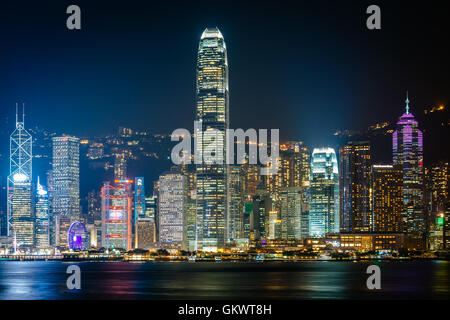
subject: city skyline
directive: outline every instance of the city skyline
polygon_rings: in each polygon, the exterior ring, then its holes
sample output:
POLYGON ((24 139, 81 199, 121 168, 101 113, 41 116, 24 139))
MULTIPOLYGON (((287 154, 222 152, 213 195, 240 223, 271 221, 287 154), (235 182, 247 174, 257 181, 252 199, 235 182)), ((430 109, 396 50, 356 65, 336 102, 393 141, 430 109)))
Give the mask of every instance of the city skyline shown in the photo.
MULTIPOLYGON (((0 70, 0 300, 93 300, 101 318, 120 309, 133 313, 139 305, 127 309, 122 300, 159 300, 148 310, 163 311, 168 318, 276 317, 285 310, 290 318, 301 310, 319 310, 315 302, 302 308, 303 300, 385 300, 449 299, 450 287, 450 153, 446 140, 450 134, 450 60, 444 45, 448 40, 448 9, 439 3, 419 4, 406 1, 266 0, 232 1, 206 0, 161 2, 129 0, 125 3, 102 0, 65 3, 52 0, 2 4, 0 70), (116 300, 111 309, 103 300, 116 300)), ((398 315, 405 318, 418 307, 400 306, 398 315)), ((336 318, 338 307, 322 309, 336 318)))
MULTIPOLYGON (((170 172, 177 172, 177 188, 164 180, 168 167, 157 167, 157 178, 144 179, 147 173, 137 170, 132 161, 139 160, 138 151, 146 157, 165 157, 164 153, 150 153, 140 146, 149 132, 138 132, 129 127, 120 127, 116 134, 100 138, 80 137, 43 132, 45 140, 51 141, 52 160, 41 151, 35 158, 47 157, 52 169, 37 173, 48 175, 47 183, 49 192, 49 230, 51 246, 64 250, 71 246, 71 234, 78 238, 80 232, 87 232, 83 224, 73 226, 80 221, 90 221, 88 229, 108 250, 118 248, 129 250, 151 239, 138 226, 151 233, 160 247, 204 250, 216 252, 231 244, 237 246, 260 240, 300 241, 309 237, 322 238, 341 233, 368 233, 387 229, 410 235, 420 242, 428 241, 430 224, 429 213, 426 208, 424 154, 424 134, 411 111, 409 96, 406 90, 405 111, 398 121, 387 121, 370 125, 362 132, 345 129, 335 131, 334 136, 340 138, 332 143, 321 143, 322 138, 331 134, 325 130, 327 121, 338 124, 343 114, 328 110, 325 116, 317 117, 319 134, 315 134, 314 143, 290 137, 289 141, 271 145, 272 155, 277 154, 275 175, 264 177, 263 168, 267 163, 253 164, 251 154, 242 167, 234 167, 221 163, 196 163, 194 167, 185 164, 170 168, 170 172), (88 160, 100 160, 95 167, 104 169, 103 174, 96 174, 97 186, 88 195, 91 202, 99 188, 100 179, 104 179, 101 191, 101 232, 93 214, 80 204, 80 145, 88 160), (144 220, 146 199, 144 181, 155 181, 153 191, 157 204, 154 226, 144 220), (377 136, 392 136, 392 157, 379 163, 374 156, 379 153, 374 146, 387 144, 368 141, 377 136), (387 181, 396 186, 402 183, 404 206, 399 207, 397 187, 387 188, 387 195, 374 187, 384 186, 387 181), (141 182, 142 188, 134 191, 143 193, 133 201, 133 182, 141 182), (402 179, 392 178, 400 168, 403 173, 402 179), (396 204, 392 206, 383 202, 393 200, 396 204), (147 240, 139 241, 139 233, 147 240), (172 206, 174 201, 181 204, 177 207, 172 206), (111 169, 113 176, 104 174, 111 169)), ((230 109, 230 73, 230 63, 225 38, 218 27, 207 26, 200 37, 196 61, 194 117, 190 117, 201 127, 194 125, 194 149, 201 159, 213 151, 215 158, 228 159, 225 133, 230 127, 231 119, 241 119, 240 113, 245 111, 239 101, 230 109)), ((35 215, 32 196, 35 184, 31 169, 32 142, 42 148, 39 138, 33 139, 24 126, 25 110, 23 107, 21 123, 16 112, 16 129, 11 136, 7 220, 14 228, 14 244, 34 248, 35 222, 43 229, 41 221, 34 221, 35 215), (29 172, 22 171, 23 153, 30 159, 25 161, 29 172)), ((262 108, 250 118, 259 119, 263 112, 282 114, 277 104, 268 109, 262 108)), ((444 104, 425 110, 423 114, 446 111, 444 104)), ((289 132, 289 122, 278 127, 289 132)), ((277 118, 270 116, 269 129, 277 118)), ((298 116, 296 125, 300 126, 303 118, 298 116)), ((109 108, 108 114, 121 115, 109 108)), ((169 145, 157 139, 164 149, 169 145)), ((411 244, 424 249, 426 245, 411 244)), ((242 78, 239 68, 235 74, 242 78)), ((256 103, 261 96, 253 96, 256 103)), ((284 84, 290 86, 289 78, 284 84)), ((166 118, 171 122, 175 117, 166 118)))

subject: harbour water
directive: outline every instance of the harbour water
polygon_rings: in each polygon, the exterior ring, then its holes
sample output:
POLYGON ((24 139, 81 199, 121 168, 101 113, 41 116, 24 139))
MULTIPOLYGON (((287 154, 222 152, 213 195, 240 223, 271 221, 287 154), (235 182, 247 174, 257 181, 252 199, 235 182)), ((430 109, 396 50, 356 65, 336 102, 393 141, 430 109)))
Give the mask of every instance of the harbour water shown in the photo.
POLYGON ((88 262, 76 263, 81 268, 81 290, 67 290, 66 281, 69 276, 66 272, 67 267, 74 263, 55 261, 0 261, 0 299, 28 299, 198 299, 274 299, 278 300, 295 299, 450 299, 450 261, 425 260, 424 261, 371 261, 361 262, 339 261, 269 262, 154 262, 137 263, 123 262, 88 262), (381 290, 367 290, 366 283, 368 276, 365 271, 370 264, 378 264, 381 270, 381 290))

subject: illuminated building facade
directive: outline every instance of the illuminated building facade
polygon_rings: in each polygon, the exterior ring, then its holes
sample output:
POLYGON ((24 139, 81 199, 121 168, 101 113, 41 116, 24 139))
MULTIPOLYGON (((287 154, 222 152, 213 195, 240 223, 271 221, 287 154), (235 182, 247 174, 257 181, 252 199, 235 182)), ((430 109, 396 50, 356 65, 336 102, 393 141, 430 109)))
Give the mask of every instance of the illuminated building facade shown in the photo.
POLYGON ((385 165, 373 165, 371 171, 371 200, 372 226, 372 232, 402 232, 401 220, 403 213, 403 171, 401 166, 385 165))
MULTIPOLYGON (((274 194, 277 201, 281 188, 294 187, 301 187, 301 190, 306 200, 306 193, 309 186, 310 157, 308 148, 304 146, 302 142, 291 142, 293 141, 280 145, 279 160, 278 158, 279 168, 277 173, 273 175, 269 175, 265 176, 265 182, 267 189, 270 194, 274 194)), ((304 208, 307 209, 306 203, 304 208)))
POLYGON ((243 206, 243 215, 242 219, 243 223, 243 239, 251 239, 252 235, 251 221, 253 214, 253 202, 252 202, 250 197, 248 196, 244 199, 243 206))
POLYGON ((226 163, 225 133, 229 126, 229 97, 227 52, 224 39, 220 31, 216 28, 206 28, 201 37, 198 50, 196 87, 197 99, 195 120, 201 122, 202 129, 195 132, 197 141, 196 152, 203 157, 206 152, 206 148, 217 151, 216 157, 221 158, 223 163, 205 164, 198 164, 196 168, 197 176, 197 248, 206 251, 215 251, 219 248, 223 248, 228 236, 227 230, 229 209, 228 190, 228 169, 226 163))
POLYGON ((336 237, 339 241, 340 249, 344 251, 356 251, 365 252, 375 250, 385 250, 389 251, 396 250, 407 247, 408 243, 408 240, 405 234, 401 233, 342 233, 336 237))
POLYGON ((92 227, 88 225, 86 226, 91 233, 90 242, 91 242, 90 246, 94 248, 100 248, 101 246, 102 219, 101 204, 101 194, 100 190, 98 191, 92 191, 88 193, 87 202, 88 206, 88 210, 89 224, 92 224, 92 227))
POLYGON ((281 221, 279 217, 279 213, 276 209, 272 208, 274 209, 268 211, 268 222, 266 226, 266 236, 268 240, 273 240, 280 239, 281 237, 281 221))
POLYGON ((228 231, 229 231, 229 236, 230 241, 237 239, 243 238, 243 206, 244 198, 242 181, 242 177, 241 166, 230 166, 229 168, 230 206, 230 215, 228 231))
POLYGON ((133 225, 135 237, 135 242, 134 246, 138 249, 138 223, 139 219, 145 218, 145 212, 146 214, 145 205, 146 205, 145 198, 145 192, 144 177, 135 177, 134 200, 134 218, 133 225))
POLYGON ((341 148, 339 153, 340 163, 340 185, 340 228, 341 232, 368 232, 371 228, 370 197, 370 172, 371 168, 370 157, 370 143, 367 141, 359 141, 355 142, 349 142, 341 148))
POLYGON ((271 196, 268 194, 263 185, 262 185, 256 190, 256 194, 253 198, 253 213, 251 221, 251 228, 253 231, 255 240, 262 239, 266 239, 268 235, 269 217, 269 213, 273 208, 273 202, 271 196))
POLYGON ((339 232, 339 179, 337 158, 334 149, 330 148, 315 148, 312 153, 311 160, 309 208, 309 237, 323 237, 327 233, 332 233, 339 232))
POLYGON ((63 249, 67 249, 67 233, 72 223, 78 220, 80 216, 80 195, 79 166, 79 139, 71 136, 52 137, 53 150, 52 167, 51 182, 52 186, 51 191, 51 213, 55 222, 55 242, 57 246, 63 249))
POLYGON ((425 169, 426 209, 427 209, 429 229, 428 248, 431 250, 438 250, 445 249, 445 233, 447 232, 445 223, 446 217, 446 210, 450 203, 448 195, 449 189, 449 166, 448 162, 441 161, 425 169))
POLYGON ((158 200, 158 217, 159 245, 161 248, 172 249, 186 249, 185 218, 185 209, 187 197, 187 189, 185 176, 183 174, 176 172, 168 172, 163 174, 159 177, 158 200))
POLYGON ((95 142, 91 144, 88 149, 87 157, 92 160, 102 158, 104 155, 104 147, 103 143, 97 143, 95 142))
POLYGON ((429 193, 429 201, 428 205, 430 213, 441 213, 445 210, 445 206, 449 199, 449 162, 440 162, 428 168, 426 173, 427 179, 427 190, 429 193))
POLYGON ((132 200, 131 196, 132 180, 116 180, 113 186, 107 181, 102 188, 102 246, 108 249, 123 249, 128 250, 132 249, 132 200))
POLYGON ((280 194, 280 208, 281 230, 281 240, 300 240, 302 237, 302 201, 302 193, 300 187, 290 187, 281 189, 280 194))
MULTIPOLYGON (((277 174, 265 176, 265 182, 267 191, 273 196, 276 202, 276 209, 280 215, 281 213, 281 197, 280 195, 282 190, 286 188, 299 188, 301 194, 300 196, 301 202, 300 206, 302 211, 301 214, 301 230, 302 237, 307 237, 309 232, 309 191, 310 183, 309 179, 310 169, 310 156, 308 148, 303 145, 303 142, 299 141, 291 141, 280 145, 279 168, 277 174)), ((281 222, 280 224, 282 229, 283 227, 282 218, 280 216, 281 222)))
POLYGON ((145 198, 145 214, 143 217, 139 217, 137 223, 137 248, 144 249, 149 249, 155 247, 157 239, 156 219, 157 213, 157 196, 153 194, 153 196, 145 198))
POLYGON ((426 229, 426 222, 423 197, 424 180, 423 157, 423 136, 422 132, 418 127, 418 123, 409 111, 409 100, 407 96, 406 103, 406 112, 402 115, 397 123, 396 129, 393 133, 393 161, 394 165, 400 165, 403 169, 403 188, 404 208, 403 223, 404 231, 415 235, 419 241, 425 239, 426 229))
POLYGON ((34 232, 35 224, 33 212, 32 199, 30 196, 31 192, 31 183, 28 179, 22 181, 16 176, 14 183, 10 189, 12 213, 11 223, 13 235, 15 239, 17 247, 30 248, 34 246, 34 232))
POLYGON ((447 202, 447 203, 444 210, 442 220, 443 218, 442 224, 443 222, 443 249, 449 249, 450 247, 450 202, 447 202))
POLYGON ((245 164, 240 165, 241 171, 242 191, 245 196, 254 196, 261 181, 260 170, 260 166, 253 164, 243 163, 245 164))
POLYGON ((9 160, 10 168, 9 175, 7 179, 7 226, 8 236, 14 236, 16 247, 22 247, 30 249, 34 246, 34 218, 32 200, 32 136, 25 130, 24 121, 24 110, 22 116, 22 122, 18 118, 17 104, 16 107, 16 128, 10 136, 10 155, 9 160))
POLYGON ((49 201, 48 192, 40 183, 38 178, 36 195, 35 210, 35 243, 36 249, 41 250, 48 249, 50 246, 50 240, 49 205, 49 201))
POLYGON ((114 169, 114 179, 117 180, 126 180, 127 176, 127 158, 126 154, 122 153, 118 154, 115 154, 114 169))
POLYGON ((149 218, 140 218, 137 223, 137 243, 136 247, 140 249, 148 250, 154 247, 156 242, 156 233, 155 224, 153 220, 149 218))
POLYGON ((183 163, 180 167, 181 173, 185 176, 187 187, 187 198, 185 208, 185 226, 184 224, 186 239, 186 249, 191 252, 196 250, 197 241, 196 240, 197 233, 196 204, 197 195, 196 188, 196 168, 194 164, 187 164, 183 163))

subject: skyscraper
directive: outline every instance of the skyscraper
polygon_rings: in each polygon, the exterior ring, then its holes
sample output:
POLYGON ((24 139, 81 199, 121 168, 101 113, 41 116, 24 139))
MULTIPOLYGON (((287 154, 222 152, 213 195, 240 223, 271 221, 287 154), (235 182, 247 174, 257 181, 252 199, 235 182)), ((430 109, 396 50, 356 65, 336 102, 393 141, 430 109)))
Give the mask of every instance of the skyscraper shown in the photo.
POLYGON ((38 177, 36 196, 35 209, 36 212, 35 217, 35 245, 38 250, 40 249, 42 250, 50 248, 49 209, 49 204, 48 191, 41 185, 38 177))
POLYGON ((154 194, 153 196, 145 198, 145 214, 143 217, 139 217, 138 220, 137 230, 138 234, 137 236, 138 240, 137 248, 146 249, 153 248, 157 240, 156 220, 157 212, 157 198, 154 194))
MULTIPOLYGON (((280 146, 279 163, 279 168, 277 173, 273 175, 269 175, 265 176, 265 181, 267 190, 270 194, 274 194, 277 200, 281 189, 281 188, 294 187, 301 187, 302 192, 306 197, 306 193, 309 186, 309 181, 310 159, 308 148, 305 147, 301 141, 296 142, 290 141, 280 146)), ((304 209, 307 210, 306 205, 304 209)))
POLYGON ((385 165, 373 165, 371 168, 371 202, 372 224, 372 232, 401 232, 401 219, 403 212, 403 171, 401 166, 385 165))
POLYGON ((244 200, 242 175, 241 166, 235 165, 237 166, 231 166, 229 167, 230 205, 230 216, 228 229, 229 233, 228 238, 232 240, 243 238, 243 212, 244 200))
POLYGON ((310 192, 309 231, 309 236, 314 237, 323 237, 327 233, 339 232, 339 180, 337 159, 334 149, 330 148, 315 148, 312 153, 311 160, 310 185, 310 192))
POLYGON ((270 223, 269 218, 269 214, 273 209, 273 203, 271 195, 267 192, 265 187, 263 183, 261 183, 256 190, 256 194, 253 198, 253 213, 251 221, 251 228, 253 231, 256 240, 262 239, 266 239, 270 235, 268 230, 270 223))
POLYGON ((169 172, 162 174, 159 178, 158 208, 159 244, 161 248, 176 249, 186 249, 185 213, 187 196, 187 190, 186 177, 180 173, 176 172, 169 172))
POLYGON ((418 127, 418 123, 409 111, 409 100, 407 95, 406 102, 406 110, 397 123, 396 129, 393 133, 393 164, 400 165, 403 169, 403 194, 404 202, 403 231, 410 233, 414 236, 423 244, 425 243, 426 226, 426 222, 423 198, 423 189, 424 185, 423 178, 423 136, 422 132, 418 127))
POLYGON ((101 248, 101 232, 102 228, 101 205, 101 200, 100 191, 91 190, 88 194, 87 199, 88 221, 88 228, 90 228, 91 235, 90 238, 90 248, 101 248))
POLYGON ((130 250, 132 247, 132 206, 131 187, 132 181, 128 180, 116 180, 113 186, 107 181, 102 188, 101 195, 102 193, 102 246, 108 249, 119 249, 130 250))
POLYGON ((207 150, 214 150, 218 153, 214 156, 222 159, 224 163, 198 164, 196 168, 197 176, 197 249, 202 249, 206 251, 213 251, 223 247, 227 239, 228 234, 227 230, 229 209, 228 190, 228 169, 225 163, 226 155, 225 144, 226 146, 225 131, 229 126, 229 97, 227 52, 224 39, 218 28, 206 28, 202 34, 199 45, 197 62, 196 93, 196 114, 195 119, 201 123, 202 130, 196 130, 195 135, 197 141, 196 152, 203 156, 207 150))
POLYGON ((427 168, 426 182, 427 180, 427 190, 429 194, 428 199, 428 205, 430 213, 440 213, 445 211, 445 206, 449 199, 449 163, 442 161, 427 168))
POLYGON ((80 213, 80 201, 79 196, 80 192, 79 169, 79 139, 71 136, 52 137, 53 149, 52 170, 51 179, 52 183, 51 196, 51 213, 53 217, 55 225, 55 242, 58 247, 65 249, 68 247, 67 238, 67 233, 71 224, 79 219, 80 213))
POLYGON ((280 192, 280 209, 281 231, 281 238, 284 240, 300 240, 302 237, 302 203, 305 203, 302 200, 302 193, 300 187, 290 187, 286 188, 282 188, 280 192))
POLYGON ((187 197, 185 209, 185 223, 184 225, 186 237, 186 249, 189 251, 194 251, 196 248, 196 238, 197 234, 196 229, 196 189, 196 168, 194 164, 187 164, 183 163, 180 167, 180 172, 184 175, 186 179, 187 189, 187 197))
POLYGON ((146 218, 145 215, 145 204, 146 206, 145 197, 145 192, 144 177, 135 177, 134 204, 134 217, 133 226, 134 230, 135 240, 134 244, 135 248, 138 248, 138 226, 139 226, 138 222, 140 218, 142 219, 146 218))
POLYGON ((366 232, 370 231, 371 227, 370 198, 369 194, 370 188, 370 143, 367 141, 356 141, 349 142, 342 147, 339 154, 340 162, 340 217, 340 232, 366 232))
POLYGON ((22 121, 19 121, 18 116, 17 103, 16 106, 16 127, 10 137, 10 168, 9 175, 7 179, 7 216, 8 224, 7 229, 9 237, 14 235, 17 247, 31 248, 34 244, 34 219, 32 201, 32 136, 25 130, 24 121, 24 110, 22 116, 22 121))

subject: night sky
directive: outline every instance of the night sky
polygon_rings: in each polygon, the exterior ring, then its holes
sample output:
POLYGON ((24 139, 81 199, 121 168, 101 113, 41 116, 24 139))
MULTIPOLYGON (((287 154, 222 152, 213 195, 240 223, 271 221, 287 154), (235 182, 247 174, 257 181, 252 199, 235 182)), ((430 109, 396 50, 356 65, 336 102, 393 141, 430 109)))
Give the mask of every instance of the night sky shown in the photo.
POLYGON ((449 38, 448 13, 440 3, 431 1, 414 4, 408 1, 370 2, 344 1, 298 1, 294 2, 272 1, 182 1, 178 3, 171 1, 46 1, 3 2, 0 12, 0 117, 14 118, 15 101, 26 103, 26 127, 38 125, 51 131, 86 136, 114 132, 119 125, 161 133, 169 133, 180 127, 191 129, 194 121, 196 55, 200 36, 205 28, 217 26, 223 33, 227 45, 230 70, 230 113, 232 128, 279 128, 282 139, 304 140, 311 146, 327 144, 334 131, 345 129, 361 129, 380 121, 394 121, 404 110, 405 93, 409 90, 412 113, 422 113, 423 108, 450 102, 449 52, 446 48, 449 38), (66 9, 71 3, 81 6, 82 30, 72 32, 66 28, 66 9), (382 30, 371 31, 366 28, 366 7, 371 4, 379 4, 382 14, 382 30))

